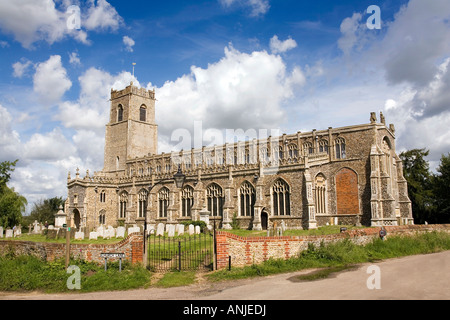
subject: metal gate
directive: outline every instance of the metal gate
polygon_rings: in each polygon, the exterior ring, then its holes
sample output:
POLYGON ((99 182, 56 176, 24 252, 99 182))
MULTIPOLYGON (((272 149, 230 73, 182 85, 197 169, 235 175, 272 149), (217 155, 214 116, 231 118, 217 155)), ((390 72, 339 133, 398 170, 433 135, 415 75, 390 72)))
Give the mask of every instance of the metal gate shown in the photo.
POLYGON ((204 270, 212 270, 214 261, 214 239, 212 233, 202 233, 193 235, 185 235, 178 237, 173 237, 150 235, 148 239, 148 266, 151 271, 165 271, 204 270))

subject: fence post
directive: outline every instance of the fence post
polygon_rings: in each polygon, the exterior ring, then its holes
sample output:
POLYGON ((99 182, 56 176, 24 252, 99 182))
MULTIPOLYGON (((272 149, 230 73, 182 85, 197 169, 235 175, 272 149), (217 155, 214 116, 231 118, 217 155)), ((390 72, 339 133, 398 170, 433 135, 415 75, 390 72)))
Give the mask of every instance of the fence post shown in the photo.
POLYGON ((181 273, 181 241, 178 241, 178 245, 179 261, 179 270, 181 273))

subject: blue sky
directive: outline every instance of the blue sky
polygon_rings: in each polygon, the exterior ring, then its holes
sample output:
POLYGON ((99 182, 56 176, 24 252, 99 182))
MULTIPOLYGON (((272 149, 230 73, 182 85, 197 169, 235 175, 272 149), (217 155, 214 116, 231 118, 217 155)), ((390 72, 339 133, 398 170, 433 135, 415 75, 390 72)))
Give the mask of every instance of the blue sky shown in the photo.
POLYGON ((31 202, 49 197, 66 195, 66 172, 101 170, 103 165, 104 129, 109 113, 109 93, 111 88, 121 89, 132 81, 140 86, 155 89, 158 101, 156 114, 159 127, 159 152, 166 152, 179 147, 172 137, 178 128, 193 132, 194 121, 201 122, 204 130, 247 129, 271 129, 289 133, 364 123, 368 123, 370 111, 384 112, 387 122, 396 124, 397 150, 429 147, 431 167, 437 166, 441 154, 450 152, 450 90, 450 2, 446 0, 325 1, 263 0, 160 1, 66 0, 0 0, 0 161, 20 159, 11 184, 31 202), (378 5, 381 16, 381 29, 368 29, 366 22, 371 16, 366 9, 371 5, 378 5), (71 4, 80 9, 80 29, 72 30, 66 26, 71 13, 66 12, 71 4), (132 77, 132 62, 138 64, 132 77))

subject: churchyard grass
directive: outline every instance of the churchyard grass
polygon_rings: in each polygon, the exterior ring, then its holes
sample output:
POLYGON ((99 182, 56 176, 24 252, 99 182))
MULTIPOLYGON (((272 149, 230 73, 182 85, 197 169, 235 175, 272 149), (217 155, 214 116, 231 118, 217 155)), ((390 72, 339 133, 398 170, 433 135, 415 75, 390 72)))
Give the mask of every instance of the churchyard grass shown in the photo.
MULTIPOLYGON (((327 226, 322 226, 316 229, 304 230, 289 229, 284 231, 282 234, 284 236, 296 236, 319 235, 326 235, 335 234, 340 232, 340 228, 344 227, 348 230, 366 228, 368 227, 364 226, 359 227, 348 225, 329 225, 327 226)), ((232 230, 223 230, 225 231, 239 236, 246 237, 251 237, 253 236, 258 237, 262 237, 267 236, 268 233, 267 230, 260 230, 262 231, 239 229, 234 229, 232 230)), ((274 235, 272 229, 270 235, 274 235)))
POLYGON ((67 281, 71 274, 68 274, 65 268, 65 264, 63 260, 59 260, 51 262, 45 262, 33 256, 15 256, 12 254, 8 254, 0 258, 0 291, 42 291, 47 293, 64 292, 85 292, 119 290, 126 290, 146 287, 150 284, 151 273, 146 269, 140 266, 134 266, 124 260, 122 267, 122 271, 119 272, 118 262, 108 263, 107 271, 104 270, 104 266, 95 263, 78 260, 71 260, 70 264, 80 268, 81 278, 81 290, 70 290, 67 286, 67 281))

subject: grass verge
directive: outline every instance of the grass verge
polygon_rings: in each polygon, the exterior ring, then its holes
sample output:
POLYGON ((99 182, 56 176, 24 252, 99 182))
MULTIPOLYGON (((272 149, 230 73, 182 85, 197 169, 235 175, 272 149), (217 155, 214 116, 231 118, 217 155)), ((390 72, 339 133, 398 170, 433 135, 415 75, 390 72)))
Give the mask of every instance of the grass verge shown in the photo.
POLYGON ((353 243, 349 240, 344 240, 334 243, 325 245, 323 243, 318 246, 310 244, 307 250, 301 252, 298 256, 287 260, 275 259, 271 259, 261 264, 242 267, 236 267, 229 270, 222 270, 212 273, 207 276, 208 280, 212 281, 231 280, 270 275, 272 274, 292 272, 302 270, 316 268, 330 268, 348 266, 354 264, 369 262, 391 258, 411 255, 432 253, 450 249, 450 234, 443 232, 431 232, 428 233, 405 237, 399 236, 393 236, 384 241, 378 238, 364 246, 360 246, 353 243))

